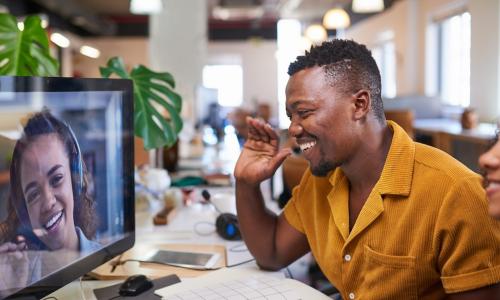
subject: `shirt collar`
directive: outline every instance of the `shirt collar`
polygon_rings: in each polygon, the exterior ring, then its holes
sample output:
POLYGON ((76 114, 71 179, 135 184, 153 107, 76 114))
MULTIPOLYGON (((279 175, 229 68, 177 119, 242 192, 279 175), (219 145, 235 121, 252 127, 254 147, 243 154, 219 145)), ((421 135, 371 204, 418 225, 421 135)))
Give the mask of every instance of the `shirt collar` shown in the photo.
POLYGON ((393 131, 393 136, 391 144, 382 173, 380 178, 374 189, 378 189, 381 195, 386 194, 408 196, 410 192, 414 166, 415 152, 415 144, 405 131, 397 124, 395 122, 388 120, 387 123, 388 127, 393 131))
MULTIPOLYGON (((381 195, 386 194, 408 196, 410 192, 413 173, 415 153, 415 145, 413 141, 401 127, 393 121, 387 120, 387 125, 393 133, 391 144, 382 173, 374 189, 378 190, 381 195)), ((340 182, 345 176, 339 167, 336 170, 332 172, 329 178, 330 183, 334 186, 340 183, 340 182)))

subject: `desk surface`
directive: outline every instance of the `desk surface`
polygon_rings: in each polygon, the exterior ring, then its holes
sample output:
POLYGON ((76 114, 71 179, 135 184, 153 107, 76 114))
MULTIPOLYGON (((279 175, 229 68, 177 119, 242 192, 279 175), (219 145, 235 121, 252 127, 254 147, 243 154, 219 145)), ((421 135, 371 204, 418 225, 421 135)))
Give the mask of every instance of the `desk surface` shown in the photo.
MULTIPOLYGON (((153 226, 152 216, 161 209, 161 204, 152 202, 136 205, 136 245, 141 245, 165 243, 178 244, 187 244, 222 245, 226 247, 226 259, 229 266, 248 261, 253 258, 242 241, 227 241, 218 236, 215 230, 215 220, 218 215, 213 206, 196 202, 189 206, 179 207, 175 216, 168 225, 153 226)), ((191 155, 197 151, 181 151, 181 153, 188 153, 189 155, 181 156, 181 167, 186 167, 188 173, 198 170, 209 171, 232 172, 236 160, 239 154, 239 146, 236 139, 229 139, 227 144, 222 147, 213 147, 203 150, 203 156, 191 155)), ((121 282, 116 280, 101 281, 97 280, 79 282, 75 281, 50 295, 60 299, 81 298, 82 293, 86 299, 95 299, 92 289, 111 285, 121 282)), ((219 194, 234 194, 234 187, 200 187, 198 193, 203 188, 207 188, 214 198, 219 194)), ((267 207, 272 211, 279 212, 277 202, 271 201, 269 192, 264 190, 263 192, 267 207)), ((253 260, 243 265, 256 265, 253 260)), ((264 185, 263 189, 269 189, 268 185, 264 185)))
POLYGON ((458 120, 439 118, 441 119, 417 119, 414 123, 414 127, 416 131, 440 132, 453 135, 471 137, 488 140, 492 139, 495 135, 497 128, 496 124, 486 123, 480 123, 476 128, 470 129, 462 129, 460 122, 458 120))
MULTIPOLYGON (((153 225, 152 216, 158 209, 157 207, 144 205, 137 207, 135 218, 136 218, 136 245, 157 244, 162 243, 204 245, 222 245, 226 247, 226 253, 227 265, 232 265, 251 260, 253 258, 246 248, 242 241, 227 241, 218 236, 213 225, 218 214, 211 205, 196 202, 189 206, 184 206, 179 208, 176 214, 169 225, 153 225)), ((67 299, 78 297, 83 293, 86 299, 96 299, 92 291, 96 288, 113 285, 121 281, 113 280, 108 280, 102 281, 96 280, 80 282, 76 281, 55 292, 51 295, 59 299, 67 299)), ((209 192, 214 196, 220 193, 234 193, 233 187, 208 187, 209 192)), ((279 210, 276 203, 269 200, 265 204, 272 210, 276 212, 279 210)), ((246 265, 255 265, 255 261, 249 261, 246 265)))

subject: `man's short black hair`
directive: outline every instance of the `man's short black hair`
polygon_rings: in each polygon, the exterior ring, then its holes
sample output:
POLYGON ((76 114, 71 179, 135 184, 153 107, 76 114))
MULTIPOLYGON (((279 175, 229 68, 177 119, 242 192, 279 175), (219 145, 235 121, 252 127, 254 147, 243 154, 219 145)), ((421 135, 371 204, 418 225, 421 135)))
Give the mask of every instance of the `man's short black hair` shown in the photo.
POLYGON ((298 56, 295 61, 291 63, 287 72, 291 76, 301 70, 317 66, 324 67, 325 73, 337 90, 342 93, 355 93, 361 89, 365 89, 369 90, 372 102, 371 107, 376 117, 382 122, 385 120, 381 95, 381 79, 379 70, 376 63, 371 54, 371 51, 367 49, 365 45, 359 44, 351 40, 335 39, 331 41, 324 42, 319 46, 314 46, 302 56, 298 56))

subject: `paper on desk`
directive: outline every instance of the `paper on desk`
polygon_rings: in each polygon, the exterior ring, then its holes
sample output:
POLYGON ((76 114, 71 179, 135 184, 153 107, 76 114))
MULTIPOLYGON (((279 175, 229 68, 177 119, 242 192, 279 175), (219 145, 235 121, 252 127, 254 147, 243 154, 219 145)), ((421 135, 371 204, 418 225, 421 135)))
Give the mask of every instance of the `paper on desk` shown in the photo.
POLYGON ((236 299, 243 293, 247 296, 254 293, 263 299, 278 297, 281 299, 312 299, 325 300, 330 298, 318 291, 296 280, 284 278, 283 273, 277 272, 268 272, 260 270, 256 267, 240 267, 233 269, 224 268, 199 277, 160 289, 155 291, 155 294, 162 297, 162 299, 194 299, 191 297, 212 296, 223 297, 229 299, 233 297, 236 299), (262 283, 267 286, 262 288, 262 283), (268 289, 268 294, 265 293, 268 289))

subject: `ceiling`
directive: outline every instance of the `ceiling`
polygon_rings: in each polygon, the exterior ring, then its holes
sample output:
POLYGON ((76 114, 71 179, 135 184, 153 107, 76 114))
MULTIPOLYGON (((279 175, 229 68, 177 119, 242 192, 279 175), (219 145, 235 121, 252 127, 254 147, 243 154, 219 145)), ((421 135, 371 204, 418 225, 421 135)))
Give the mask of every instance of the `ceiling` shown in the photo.
MULTIPOLYGON (((350 0, 207 0, 207 8, 209 36, 210 40, 229 39, 246 39, 252 37, 260 37, 266 39, 276 39, 276 23, 279 18, 297 18, 305 23, 319 22, 326 11, 334 6, 343 6, 350 15, 353 24, 373 14, 356 14, 350 11, 350 0)), ((81 36, 148 36, 148 15, 134 15, 129 12, 129 0, 0 0, 0 4, 7 7, 12 14, 19 16, 42 13, 48 16, 49 22, 52 27, 70 31, 81 36)), ((386 7, 390 7, 395 0, 385 0, 386 7)), ((185 1, 183 0, 170 0, 174 1, 185 1)))

